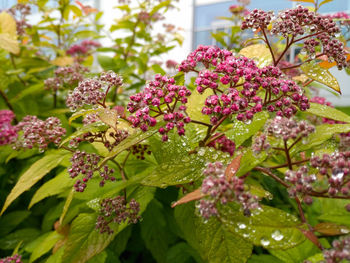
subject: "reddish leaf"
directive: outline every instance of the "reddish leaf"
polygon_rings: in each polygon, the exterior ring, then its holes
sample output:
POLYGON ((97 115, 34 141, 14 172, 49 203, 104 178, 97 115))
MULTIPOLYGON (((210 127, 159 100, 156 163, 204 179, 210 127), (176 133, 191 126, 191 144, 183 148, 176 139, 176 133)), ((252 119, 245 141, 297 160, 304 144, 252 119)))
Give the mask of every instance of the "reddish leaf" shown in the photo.
POLYGON ((324 235, 331 236, 346 234, 350 232, 350 230, 348 227, 335 224, 336 223, 325 222, 317 224, 314 228, 314 230, 324 235))
POLYGON ((299 229, 304 235, 304 236, 317 246, 318 248, 322 249, 322 246, 319 241, 317 237, 312 231, 303 229, 299 229))
POLYGON ((231 179, 236 173, 238 170, 240 166, 240 162, 242 157, 242 155, 239 155, 232 160, 232 161, 227 167, 225 171, 225 175, 227 180, 231 179))
POLYGON ((201 191, 201 188, 199 188, 194 191, 190 193, 189 193, 181 198, 170 206, 173 208, 178 205, 188 203, 188 202, 198 200, 205 196, 201 191))

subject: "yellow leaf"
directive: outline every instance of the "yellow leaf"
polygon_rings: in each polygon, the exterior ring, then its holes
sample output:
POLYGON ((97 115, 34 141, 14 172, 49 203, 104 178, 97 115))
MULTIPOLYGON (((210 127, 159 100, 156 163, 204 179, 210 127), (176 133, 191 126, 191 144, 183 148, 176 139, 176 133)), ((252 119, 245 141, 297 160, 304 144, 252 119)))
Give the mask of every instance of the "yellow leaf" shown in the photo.
POLYGON ((312 0, 291 0, 289 1, 300 2, 309 3, 313 3, 316 1, 312 0))
POLYGON ((115 130, 117 129, 116 125, 118 121, 119 117, 118 113, 116 110, 104 108, 105 109, 101 109, 98 113, 100 120, 109 126, 115 129, 115 130))
POLYGON ((16 22, 14 18, 9 14, 5 12, 1 12, 3 13, 0 13, 0 48, 5 49, 5 50, 15 54, 18 54, 20 50, 19 48, 19 44, 17 40, 16 22))
POLYGON ((72 65, 74 63, 74 59, 71 57, 65 56, 63 57, 59 57, 52 61, 51 60, 51 64, 58 66, 64 67, 62 66, 72 65))
POLYGON ((19 47, 17 40, 13 39, 7 34, 0 34, 0 48, 1 48, 5 50, 14 54, 18 54, 20 50, 19 47))
POLYGON ((269 49, 263 44, 255 44, 244 48, 239 52, 239 54, 248 58, 255 60, 257 64, 259 67, 263 67, 271 64, 272 62, 272 57, 269 49))
POLYGON ((341 92, 339 84, 337 80, 327 69, 323 68, 318 64, 314 62, 310 62, 310 63, 303 64, 300 68, 308 77, 329 87, 341 94, 341 92))
POLYGON ((301 74, 301 75, 293 77, 293 80, 302 82, 302 83, 306 82, 309 78, 304 74, 301 74))

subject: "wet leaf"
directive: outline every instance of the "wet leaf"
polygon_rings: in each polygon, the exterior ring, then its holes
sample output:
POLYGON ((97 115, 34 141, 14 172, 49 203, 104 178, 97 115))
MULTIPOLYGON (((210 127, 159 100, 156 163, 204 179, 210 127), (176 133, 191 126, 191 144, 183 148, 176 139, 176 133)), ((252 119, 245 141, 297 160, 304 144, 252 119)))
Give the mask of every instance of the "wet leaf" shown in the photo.
POLYGON ((240 166, 240 162, 242 157, 242 155, 237 155, 227 167, 225 171, 225 175, 227 180, 230 180, 237 172, 240 166))
POLYGON ((187 194, 171 205, 172 209, 173 208, 178 205, 184 204, 189 202, 198 200, 205 196, 201 191, 201 188, 195 190, 194 191, 187 194))
POLYGON ((241 55, 251 59, 255 60, 258 66, 260 67, 264 67, 268 65, 272 64, 272 57, 270 51, 266 45, 262 44, 254 44, 249 46, 242 49, 239 53, 241 55))
POLYGON ((253 247, 251 243, 238 235, 227 230, 228 229, 215 218, 212 218, 206 222, 200 217, 196 215, 194 205, 193 203, 189 203, 175 208, 175 218, 184 236, 184 239, 197 251, 204 262, 219 263, 238 263, 245 262, 250 257, 253 247))
POLYGON ((324 235, 330 236, 341 235, 350 233, 350 229, 348 227, 329 222, 321 222, 323 223, 318 223, 315 227, 314 225, 314 230, 324 235))
POLYGON ((219 211, 221 220, 226 227, 232 232, 242 237, 258 246, 262 246, 266 248, 281 249, 285 249, 293 247, 299 244, 306 239, 299 229, 301 224, 296 217, 279 209, 267 206, 261 206, 261 209, 252 210, 252 213, 250 217, 246 217, 239 209, 239 204, 231 204, 229 205, 221 206, 219 211))
POLYGON ((336 78, 326 69, 321 67, 321 66, 314 62, 310 62, 302 65, 300 68, 308 77, 329 87, 337 92, 341 94, 341 92, 339 84, 336 78))
POLYGON ((334 108, 330 107, 329 106, 316 103, 310 103, 310 109, 306 110, 307 113, 310 113, 315 115, 333 120, 345 122, 350 123, 350 116, 343 112, 334 108))

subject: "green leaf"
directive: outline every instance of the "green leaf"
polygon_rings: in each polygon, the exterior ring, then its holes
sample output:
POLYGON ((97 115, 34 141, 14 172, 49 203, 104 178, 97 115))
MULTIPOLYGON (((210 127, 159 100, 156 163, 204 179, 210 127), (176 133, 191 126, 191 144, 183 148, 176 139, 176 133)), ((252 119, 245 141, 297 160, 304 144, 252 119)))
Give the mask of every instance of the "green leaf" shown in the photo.
POLYGON ((172 0, 165 0, 167 1, 163 1, 161 2, 153 8, 150 12, 150 16, 151 16, 157 12, 162 8, 167 7, 171 4, 172 0))
POLYGON ((8 213, 0 218, 0 236, 4 236, 10 232, 18 225, 26 219, 31 213, 30 211, 15 211, 8 213))
POLYGON ((307 258, 313 255, 314 255, 320 251, 310 240, 306 239, 305 241, 301 243, 297 246, 292 248, 281 250, 283 249, 270 249, 269 252, 276 257, 287 263, 298 263, 302 262, 307 258))
POLYGON ((223 46, 226 47, 227 45, 225 41, 225 38, 228 34, 225 32, 219 32, 221 31, 215 33, 211 33, 211 36, 219 43, 223 46))
POLYGON ((249 46, 242 49, 239 53, 241 55, 251 59, 255 60, 258 66, 260 67, 264 67, 268 65, 272 64, 272 60, 273 60, 269 49, 263 44, 254 44, 249 46))
POLYGON ((262 254, 253 254, 249 259, 247 262, 248 263, 278 263, 282 263, 285 261, 282 261, 275 257, 270 255, 262 254))
POLYGON ((104 131, 108 129, 108 126, 104 124, 101 122, 97 122, 89 124, 83 126, 78 129, 72 134, 66 138, 61 142, 60 146, 63 145, 71 140, 84 134, 90 132, 95 132, 104 131))
POLYGON ((323 253, 319 253, 317 254, 312 256, 306 259, 310 262, 313 263, 319 263, 324 261, 324 258, 323 253))
POLYGON ((35 204, 47 197, 57 195, 68 189, 74 185, 75 181, 68 175, 68 171, 64 170, 52 179, 48 181, 39 188, 36 192, 32 198, 28 208, 30 208, 35 204))
POLYGON ((36 162, 21 176, 16 184, 7 197, 4 205, 0 214, 1 215, 16 198, 24 192, 28 190, 54 168, 60 164, 69 154, 66 150, 59 150, 61 151, 56 151, 48 154, 43 157, 36 162))
POLYGON ((165 212, 160 202, 155 199, 148 205, 147 209, 143 215, 143 219, 140 225, 141 229, 141 237, 143 238, 146 247, 151 253, 158 263, 166 263, 166 256, 169 244, 171 240, 169 237, 170 232, 166 225, 166 219, 164 216, 165 212))
POLYGON ((237 148, 241 145, 248 139, 254 135, 264 126, 266 122, 269 118, 269 114, 267 112, 263 111, 255 114, 253 119, 251 123, 250 124, 246 124, 240 121, 235 121, 231 127, 231 124, 227 125, 228 131, 226 132, 225 133, 227 137, 235 142, 237 148))
POLYGON ((159 123, 155 126, 150 128, 148 131, 144 132, 134 129, 133 133, 129 133, 129 136, 110 152, 103 161, 104 162, 109 161, 107 160, 113 159, 120 153, 134 145, 139 143, 156 133, 161 123, 157 122, 159 123))
POLYGON ((322 144, 329 139, 335 134, 341 133, 345 133, 350 132, 350 124, 325 124, 317 126, 316 125, 316 129, 314 133, 307 137, 307 139, 302 142, 298 143, 297 146, 292 148, 291 153, 295 154, 297 150, 299 152, 307 150, 311 148, 322 144))
MULTIPOLYGON (((62 258, 62 262, 69 263, 81 263, 85 262, 105 249, 116 236, 121 231, 127 226, 127 223, 123 223, 119 225, 115 224, 113 228, 115 231, 113 235, 101 234, 95 228, 96 224, 97 214, 90 214, 82 213, 72 223, 71 228, 66 245, 63 257, 62 258)), ((140 213, 141 215, 153 197, 154 193, 154 188, 138 188, 132 192, 130 197, 135 198, 140 204, 140 213)))
POLYGON ((318 116, 334 120, 339 121, 350 123, 350 116, 343 112, 329 106, 316 103, 310 103, 310 109, 306 110, 306 112, 318 116))
POLYGON ((68 195, 66 199, 66 201, 63 207, 62 213, 59 220, 60 225, 63 225, 63 221, 65 217, 72 202, 74 195, 75 191, 74 188, 72 188, 68 195))
POLYGON ((102 68, 106 71, 111 70, 115 70, 117 68, 117 64, 115 63, 114 59, 108 56, 106 56, 98 55, 97 59, 102 68))
POLYGON ((195 213, 194 208, 194 204, 188 203, 175 208, 175 219, 189 245, 196 249, 204 262, 219 263, 238 263, 245 262, 250 256, 253 248, 252 244, 239 236, 229 231, 215 218, 211 218, 208 222, 204 222, 202 218, 198 217, 195 213))
POLYGON ((49 257, 45 263, 62 263, 62 257, 64 252, 64 248, 66 247, 63 246, 61 247, 53 254, 49 257))
POLYGON ((63 262, 71 263, 69 262, 80 263, 85 262, 97 254, 104 250, 113 239, 115 235, 101 234, 95 229, 96 224, 97 216, 96 214, 90 214, 82 213, 73 221, 62 259, 62 263, 63 262))
POLYGON ((69 7, 72 12, 78 17, 81 17, 82 15, 82 10, 76 6, 72 5, 69 6, 69 7))
POLYGON ((30 262, 32 262, 39 258, 43 255, 50 251, 53 247, 59 240, 63 238, 63 236, 59 234, 55 231, 53 231, 48 234, 48 235, 42 242, 37 245, 30 257, 29 263, 30 262))
POLYGON ((199 121, 206 123, 209 123, 210 117, 207 115, 202 114, 202 108, 204 107, 205 101, 208 96, 213 95, 213 91, 210 89, 206 89, 203 94, 200 94, 196 89, 192 91, 192 93, 188 99, 187 107, 186 111, 188 115, 192 120, 199 121))
POLYGON ((181 86, 185 84, 185 76, 184 72, 181 72, 177 73, 174 77, 174 78, 176 85, 180 85, 181 86))
POLYGON ((195 258, 196 263, 197 262, 202 262, 199 255, 198 254, 193 248, 186 243, 184 242, 179 242, 170 248, 167 252, 166 262, 172 263, 183 262, 192 262, 191 258, 195 258))
MULTIPOLYGON (((345 208, 345 206, 350 202, 347 200, 336 199, 324 198, 317 198, 317 204, 318 202, 321 206, 317 208, 317 212, 319 213, 318 220, 340 224, 350 227, 350 214, 345 208)), ((346 234, 348 233, 347 229, 344 228, 343 233, 346 234)))
POLYGON ((8 250, 15 249, 17 245, 19 242, 23 242, 23 246, 24 245, 36 238, 40 233, 41 232, 37 229, 33 228, 25 228, 18 230, 0 239, 0 246, 2 250, 8 250))
POLYGON ((259 164, 263 162, 267 157, 268 156, 265 151, 257 155, 255 154, 254 153, 250 147, 246 152, 244 152, 240 162, 240 166, 237 172, 237 176, 239 176, 239 177, 244 175, 248 172, 252 170, 254 168, 259 164))
POLYGON ((169 134, 169 142, 163 143, 159 135, 155 136, 150 139, 150 143, 152 147, 152 151, 159 165, 154 168, 154 169, 142 182, 142 184, 150 186, 165 187, 171 185, 175 185, 187 183, 197 180, 202 176, 202 170, 205 166, 207 162, 221 161, 226 164, 231 160, 229 155, 208 147, 202 148, 198 151, 198 154, 188 154, 192 147, 191 143, 198 140, 198 134, 195 129, 191 130, 189 126, 186 132, 186 136, 180 136, 175 132, 169 134))
POLYGON ((99 111, 96 109, 83 109, 79 111, 72 114, 72 115, 69 119, 69 124, 71 124, 73 120, 74 120, 80 117, 84 116, 88 114, 96 113, 99 111))
POLYGON ((252 210, 252 214, 249 218, 243 215, 238 204, 231 204, 229 205, 223 205, 219 211, 221 220, 226 227, 232 232, 243 237, 253 243, 254 245, 261 246, 272 249, 285 249, 293 247, 299 244, 305 240, 305 237, 299 229, 302 226, 296 217, 279 209, 267 206, 261 206, 261 209, 252 210))
POLYGON ((156 64, 153 64, 151 67, 154 72, 154 73, 158 73, 162 75, 166 75, 166 72, 162 69, 160 65, 156 64))
POLYGON ((301 65, 300 69, 310 78, 325 85, 338 92, 339 93, 341 93, 338 81, 337 80, 327 69, 321 67, 320 65, 313 61, 313 62, 306 63, 302 65, 301 65))

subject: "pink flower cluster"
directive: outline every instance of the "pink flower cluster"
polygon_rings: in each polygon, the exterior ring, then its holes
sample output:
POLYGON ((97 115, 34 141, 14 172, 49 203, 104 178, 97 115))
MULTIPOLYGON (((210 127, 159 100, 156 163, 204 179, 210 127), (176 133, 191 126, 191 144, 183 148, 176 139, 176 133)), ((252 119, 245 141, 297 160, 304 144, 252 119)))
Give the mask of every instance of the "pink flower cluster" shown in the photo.
POLYGON ((271 32, 274 35, 282 35, 286 38, 292 37, 292 41, 298 42, 296 41, 307 39, 304 43, 304 50, 307 51, 312 59, 316 59, 316 48, 322 50, 322 54, 327 56, 331 62, 336 61, 339 69, 349 66, 347 59, 347 52, 342 42, 335 38, 336 35, 340 33, 340 29, 330 16, 326 17, 311 11, 307 7, 298 6, 297 8, 289 9, 278 14, 277 18, 275 18, 273 12, 266 12, 262 10, 254 9, 245 20, 240 28, 245 29, 251 28, 255 30, 259 29, 266 30, 273 20, 271 32), (300 39, 296 38, 300 35, 300 39), (304 34, 310 34, 307 36, 304 34))
POLYGON ((254 138, 252 145, 252 149, 255 154, 258 154, 264 151, 268 151, 271 147, 270 143, 268 142, 267 135, 264 133, 263 133, 258 136, 254 138))
POLYGON ((118 87, 122 85, 122 78, 114 72, 110 71, 101 74, 100 78, 86 79, 80 82, 76 88, 68 94, 66 101, 66 105, 73 111, 86 105, 92 105, 101 104, 101 101, 105 98, 106 94, 112 86, 118 87))
POLYGON ((46 89, 49 89, 55 91, 59 89, 61 89, 65 87, 70 87, 76 85, 81 81, 84 79, 84 73, 90 72, 89 71, 89 69, 75 62, 72 66, 68 67, 60 67, 54 71, 55 77, 49 78, 45 80, 45 85, 46 89))
POLYGON ((130 96, 130 100, 127 106, 128 112, 135 113, 127 118, 132 123, 133 127, 138 127, 143 131, 147 131, 149 127, 154 127, 157 123, 156 117, 163 115, 163 120, 166 124, 158 129, 159 133, 163 135, 162 137, 163 141, 167 141, 168 139, 167 133, 176 127, 179 135, 181 136, 185 134, 184 124, 190 122, 190 118, 185 115, 187 97, 191 95, 191 91, 184 86, 175 85, 175 81, 174 78, 170 78, 157 74, 154 81, 150 82, 143 91, 134 95, 130 96))
POLYGON ((235 148, 235 144, 232 140, 228 139, 224 134, 221 134, 217 133, 212 136, 216 139, 207 144, 208 147, 212 147, 223 152, 226 152, 230 154, 230 156, 233 156, 234 154, 235 148))
POLYGON ((75 56, 79 56, 88 54, 88 52, 95 48, 97 48, 101 46, 101 44, 96 41, 92 40, 83 40, 80 44, 76 44, 71 46, 66 52, 68 55, 75 56))
POLYGON ((0 145, 4 145, 14 143, 17 138, 17 134, 16 127, 11 125, 12 120, 16 117, 15 116, 13 112, 9 110, 0 110, 0 145))
POLYGON ((293 185, 291 186, 293 187, 288 188, 288 192, 291 198, 292 197, 296 197, 299 195, 303 195, 303 199, 306 204, 310 204, 312 203, 312 199, 308 194, 313 190, 313 186, 312 185, 316 180, 317 179, 315 174, 313 174, 309 175, 309 168, 306 166, 302 166, 296 171, 288 170, 285 174, 285 180, 293 185))
POLYGON ((334 240, 332 243, 332 248, 323 251, 323 255, 326 263, 338 263, 343 262, 350 261, 350 236, 344 236, 346 237, 342 237, 338 240, 334 240))
POLYGON ((98 167, 98 162, 100 161, 100 157, 94 153, 90 154, 83 151, 78 150, 74 152, 74 153, 71 159, 71 167, 68 168, 68 171, 71 178, 74 178, 82 174, 83 178, 76 181, 74 187, 77 192, 83 192, 87 186, 87 182, 93 177, 94 172, 98 171, 101 177, 100 186, 104 186, 106 180, 115 181, 116 179, 115 177, 111 176, 114 172, 114 170, 109 168, 107 165, 103 166, 102 168, 98 167))
POLYGON ((96 229, 98 229, 101 234, 104 233, 113 234, 114 232, 109 225, 109 224, 113 222, 119 224, 127 221, 129 225, 130 224, 136 224, 141 218, 139 215, 140 207, 139 203, 132 198, 128 204, 123 196, 116 196, 118 197, 104 199, 101 203, 100 214, 97 219, 96 225, 96 229))
POLYGON ((23 256, 16 254, 15 255, 8 257, 0 259, 0 263, 22 263, 21 257, 23 256))
POLYGON ((17 33, 19 36, 23 36, 25 33, 25 31, 27 28, 31 28, 32 26, 31 24, 27 22, 27 15, 28 17, 31 13, 31 9, 29 4, 27 4, 17 3, 16 5, 9 9, 8 10, 9 13, 15 18, 16 22, 16 27, 17 33))
POLYGON ((65 129, 61 127, 61 122, 58 118, 54 117, 50 117, 45 120, 39 120, 36 116, 32 116, 28 115, 22 119, 23 120, 16 125, 17 134, 18 132, 19 137, 15 144, 15 148, 25 148, 32 149, 33 147, 37 147, 41 150, 46 149, 50 143, 54 143, 55 145, 59 145, 63 136, 65 135, 66 131, 65 129))
POLYGON ((293 81, 283 78, 283 74, 279 68, 271 66, 267 66, 261 69, 257 67, 254 61, 245 57, 237 57, 233 56, 232 52, 215 47, 203 46, 199 46, 196 50, 189 55, 186 60, 181 63, 179 70, 186 72, 193 71, 199 73, 196 79, 197 91, 202 94, 206 89, 212 89, 215 94, 208 97, 201 112, 206 115, 211 115, 211 123, 216 124, 223 117, 230 115, 237 114, 236 118, 241 121, 249 121, 253 118, 255 113, 262 111, 264 107, 271 112, 275 112, 279 116, 283 116, 290 117, 297 112, 297 107, 301 110, 305 110, 309 108, 309 103, 308 99, 303 93, 302 89, 293 81), (257 95, 261 88, 265 91, 265 98, 263 99, 257 95), (206 68, 199 71, 195 67, 200 63, 206 68), (222 91, 218 85, 224 85, 228 88, 222 91))
POLYGON ((311 11, 306 7, 300 5, 293 9, 289 9, 282 12, 278 14, 277 19, 272 28, 271 33, 276 34, 281 34, 285 37, 288 37, 288 35, 299 36, 303 36, 309 28, 311 33, 320 32, 324 32, 331 37, 340 32, 340 29, 332 19, 325 19, 321 15, 311 11))
POLYGON ((310 160, 311 166, 318 169, 321 175, 327 176, 329 185, 328 190, 328 195, 333 196, 340 194, 346 196, 350 196, 350 180, 349 182, 350 174, 350 151, 345 152, 336 152, 330 155, 324 153, 322 157, 317 156, 313 156, 310 160))
POLYGON ((266 129, 267 133, 271 136, 282 139, 286 141, 290 139, 296 140, 295 139, 309 136, 309 135, 315 131, 315 127, 314 126, 309 124, 305 121, 303 120, 298 122, 297 120, 277 116, 269 123, 266 129))
POLYGON ((244 189, 244 179, 234 176, 230 179, 226 178, 225 174, 225 170, 221 162, 217 162, 213 164, 208 164, 207 168, 203 172, 206 177, 202 183, 201 189, 202 193, 206 195, 205 199, 200 200, 198 206, 199 212, 203 218, 208 219, 212 216, 216 216, 218 213, 216 206, 217 203, 226 204, 233 201, 237 202, 241 204, 246 214, 249 214, 250 209, 255 209, 259 207, 258 201, 257 197, 252 195, 244 189))

